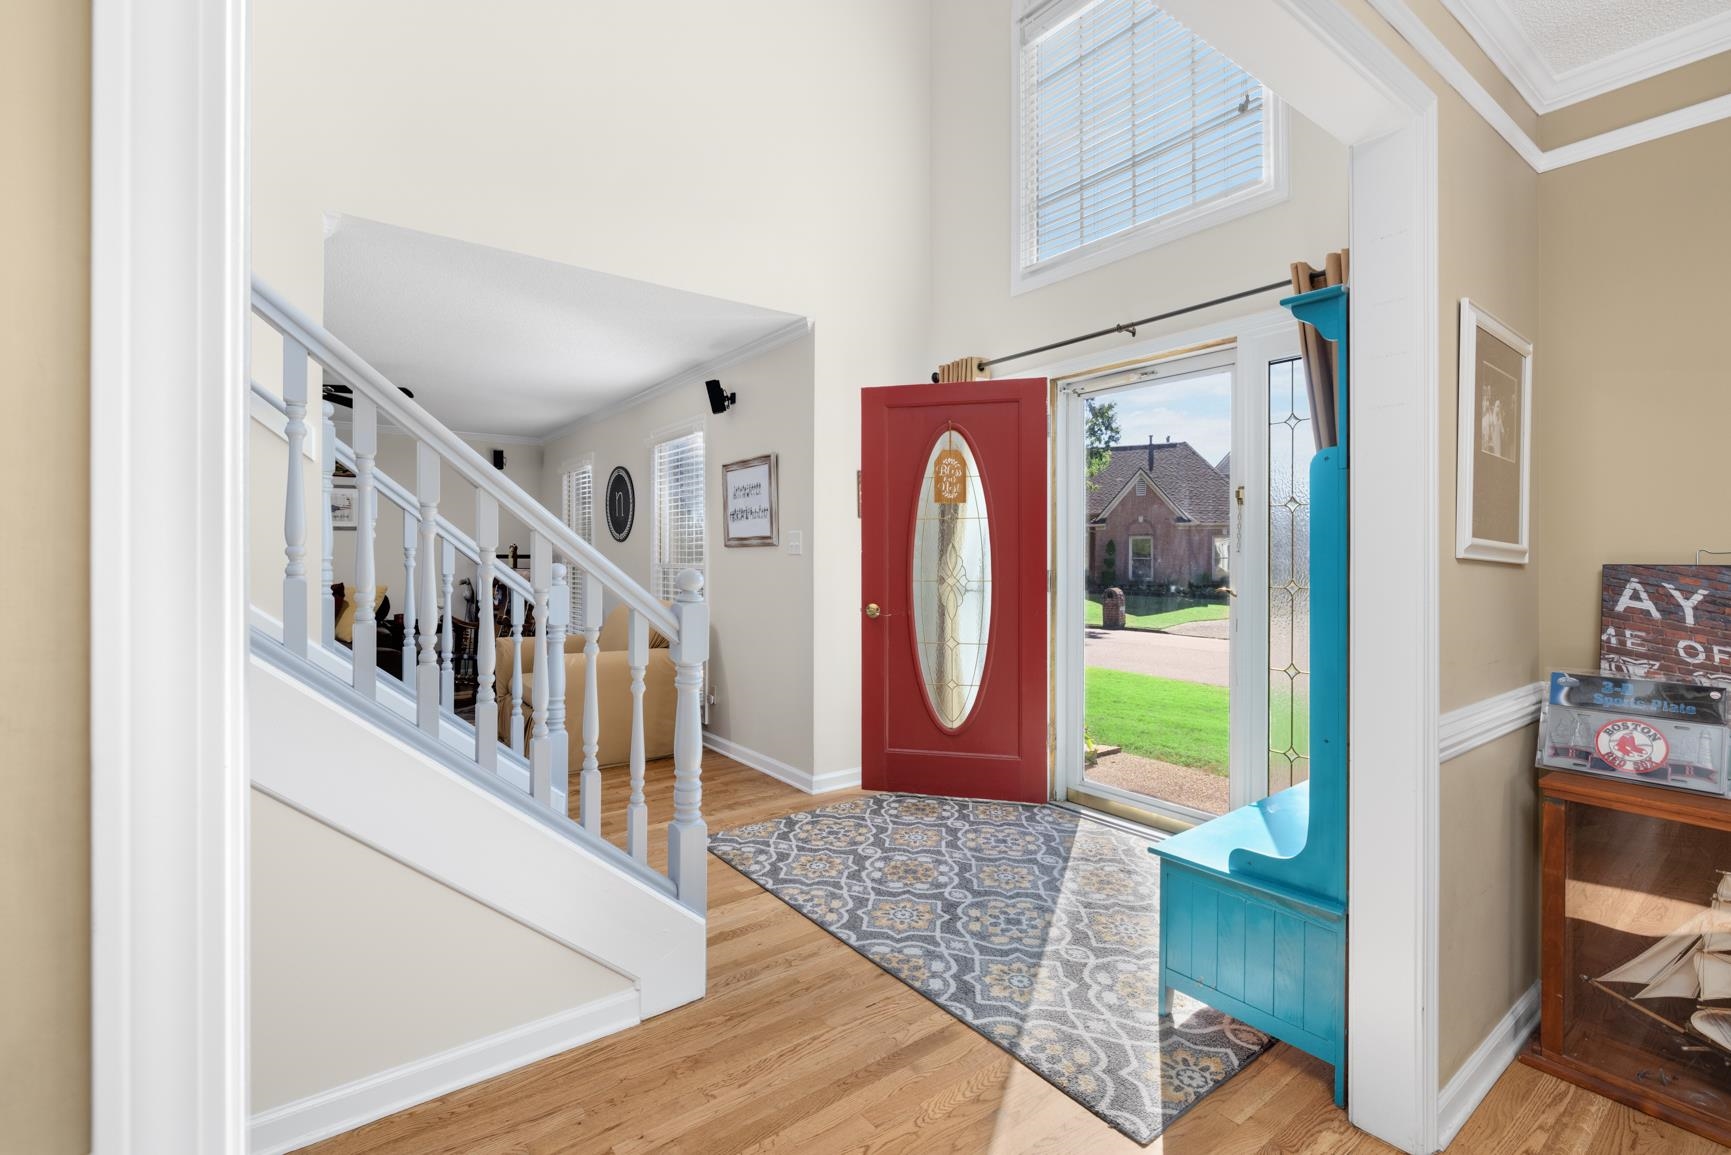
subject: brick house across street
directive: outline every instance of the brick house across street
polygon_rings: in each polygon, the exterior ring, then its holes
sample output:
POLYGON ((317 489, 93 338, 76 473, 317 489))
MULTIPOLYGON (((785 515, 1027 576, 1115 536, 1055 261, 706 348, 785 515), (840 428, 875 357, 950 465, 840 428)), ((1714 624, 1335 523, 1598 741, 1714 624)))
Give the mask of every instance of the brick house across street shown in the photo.
POLYGON ((1145 445, 1113 446, 1109 464, 1093 478, 1088 497, 1088 574, 1095 583, 1153 592, 1224 582, 1228 568, 1230 485, 1225 472, 1208 462, 1188 442, 1150 442, 1145 445))

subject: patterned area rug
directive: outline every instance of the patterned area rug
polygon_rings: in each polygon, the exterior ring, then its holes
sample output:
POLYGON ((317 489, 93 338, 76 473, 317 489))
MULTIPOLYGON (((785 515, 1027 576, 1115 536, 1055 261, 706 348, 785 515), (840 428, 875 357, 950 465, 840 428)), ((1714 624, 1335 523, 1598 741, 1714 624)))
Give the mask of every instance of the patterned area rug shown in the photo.
POLYGON ((1182 996, 1175 997, 1171 1019, 1158 1017, 1158 869, 1144 839, 1054 807, 880 793, 715 834, 712 852, 1010 1053, 1124 1134, 1144 1144, 1271 1044, 1264 1034, 1182 996))

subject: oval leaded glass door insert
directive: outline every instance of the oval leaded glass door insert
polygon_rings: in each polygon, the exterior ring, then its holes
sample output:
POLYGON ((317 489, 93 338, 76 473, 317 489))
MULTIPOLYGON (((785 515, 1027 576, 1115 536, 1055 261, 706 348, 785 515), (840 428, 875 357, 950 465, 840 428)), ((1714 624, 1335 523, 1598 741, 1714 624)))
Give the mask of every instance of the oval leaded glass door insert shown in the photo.
POLYGON ((966 438, 951 428, 940 434, 926 460, 917 508, 912 567, 914 634, 927 697, 940 723, 951 730, 961 727, 973 709, 985 667, 991 621, 991 548, 988 511, 975 458, 966 438))

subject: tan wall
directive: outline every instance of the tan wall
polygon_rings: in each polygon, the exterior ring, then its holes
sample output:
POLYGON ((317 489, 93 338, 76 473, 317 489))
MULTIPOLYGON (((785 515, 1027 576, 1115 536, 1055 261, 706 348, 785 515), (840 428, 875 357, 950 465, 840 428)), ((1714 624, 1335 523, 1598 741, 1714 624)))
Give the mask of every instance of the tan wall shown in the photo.
MULTIPOLYGON (((544 447, 543 501, 557 507, 563 469, 592 454, 597 515, 595 541, 602 553, 647 587, 650 582, 652 485, 651 436, 673 424, 697 418, 705 431, 705 497, 709 530, 707 592, 711 610, 710 690, 715 696, 707 730, 805 772, 815 773, 812 699, 815 682, 811 631, 815 583, 808 553, 795 557, 786 552, 789 532, 800 531, 809 550, 813 519, 812 480, 816 463, 812 421, 814 341, 808 336, 724 371, 725 386, 739 396, 736 405, 725 414, 711 416, 700 385, 677 389, 600 420, 585 423, 544 447), (721 465, 770 452, 778 453, 781 547, 724 548, 721 465), (614 542, 602 514, 607 477, 620 464, 631 472, 638 504, 633 528, 625 543, 614 542)), ((827 599, 821 612, 835 616, 839 608, 827 599)))
POLYGON ((255 1114, 568 1009, 630 987, 631 981, 256 790, 251 807, 251 1106, 255 1114))
POLYGON ((1726 516, 1726 432, 1731 404, 1723 339, 1731 262, 1731 219, 1726 212, 1725 190, 1731 186, 1731 122, 1724 121, 1546 174, 1541 181, 1544 344, 1535 352, 1550 387, 1536 413, 1535 533, 1541 650, 1544 666, 1597 666, 1600 565, 1609 562, 1690 562, 1697 548, 1731 549, 1731 519, 1726 516))
POLYGON ((0 809, 0 1084, 0 1153, 53 1155, 89 1151, 89 881, 88 602, 89 460, 88 347, 90 5, 53 0, 19 0, 0 11, 0 254, 0 363, 0 482, 8 495, 0 525, 16 553, 0 578, 0 600, 10 609, 10 660, 0 665, 0 773, 6 798, 0 809))

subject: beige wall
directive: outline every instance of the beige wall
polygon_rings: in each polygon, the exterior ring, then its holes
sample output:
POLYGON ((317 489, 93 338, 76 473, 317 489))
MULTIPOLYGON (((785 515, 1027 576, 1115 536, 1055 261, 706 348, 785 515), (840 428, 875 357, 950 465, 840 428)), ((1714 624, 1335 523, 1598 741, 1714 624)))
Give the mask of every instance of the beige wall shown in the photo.
POLYGON ((1545 273, 1541 345, 1535 358, 1549 384, 1535 417, 1534 522, 1541 651, 1544 666, 1597 666, 1600 565, 1609 562, 1691 562, 1697 548, 1731 549, 1731 520, 1725 513, 1726 430, 1731 404, 1723 339, 1731 257, 1731 218, 1726 211, 1726 189, 1731 187, 1731 121, 1720 122, 1546 174, 1540 182, 1542 261, 1545 273))
MULTIPOLYGON (((810 556, 787 553, 788 533, 799 532, 809 546, 813 522, 812 481, 816 464, 812 417, 814 340, 808 337, 787 344, 721 374, 739 401, 724 415, 711 415, 700 385, 676 389, 598 421, 587 422, 545 447, 542 500, 557 509, 561 473, 592 454, 597 510, 595 545, 645 586, 650 585, 652 434, 693 418, 704 428, 706 457, 707 589, 711 610, 710 690, 715 696, 708 731, 806 772, 814 772, 813 692, 815 682, 812 631, 814 588, 810 556), (770 452, 778 454, 781 547, 724 548, 721 465, 770 452), (614 542, 602 518, 605 482, 615 465, 630 471, 638 500, 635 524, 626 542, 614 542)), ((838 613, 827 598, 822 613, 838 613)))
POLYGON ((256 1114, 630 988, 631 981, 260 792, 252 792, 251 957, 251 1108, 256 1114))
POLYGON ((654 5, 530 0, 491 10, 483 21, 461 0, 256 0, 253 6, 254 260, 258 272, 315 317, 322 311, 322 213, 341 212, 811 317, 815 321, 813 436, 827 450, 814 469, 806 561, 824 598, 808 629, 830 672, 813 688, 814 768, 825 773, 859 765, 858 626, 854 616, 859 580, 856 487, 859 387, 922 379, 928 371, 930 193, 928 5, 921 0, 751 0, 733 5, 683 0, 654 5))
POLYGON ((54 0, 19 0, 0 11, 0 230, 0 408, 0 465, 8 498, 0 524, 17 553, 0 578, 4 604, 11 609, 10 660, 0 666, 0 775, 6 798, 0 808, 0 1065, 0 1152, 43 1155, 89 1151, 89 836, 88 647, 89 415, 88 392, 90 6, 54 0))
MULTIPOLYGON (((1011 251, 1011 28, 1006 0, 943 0, 932 5, 932 342, 933 362, 969 355, 994 356, 1282 279, 1291 261, 1303 259, 1319 265, 1325 252, 1344 246, 1347 238, 1347 155, 1345 147, 1297 114, 1290 116, 1291 195, 1280 205, 1017 296, 1010 293, 1011 251)), ((1142 338, 1273 307, 1279 296, 1271 294, 1142 330, 1142 338)), ((1060 357, 1097 348, 1103 357, 1132 339, 1121 336, 1064 352, 1060 357)), ((1009 364, 992 372, 1003 377, 1038 368, 1038 359, 1009 364)))

